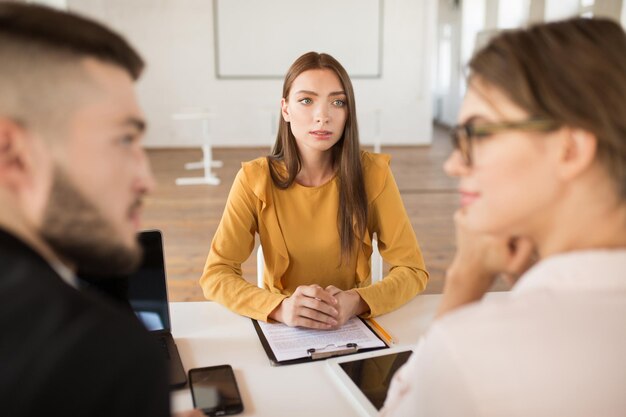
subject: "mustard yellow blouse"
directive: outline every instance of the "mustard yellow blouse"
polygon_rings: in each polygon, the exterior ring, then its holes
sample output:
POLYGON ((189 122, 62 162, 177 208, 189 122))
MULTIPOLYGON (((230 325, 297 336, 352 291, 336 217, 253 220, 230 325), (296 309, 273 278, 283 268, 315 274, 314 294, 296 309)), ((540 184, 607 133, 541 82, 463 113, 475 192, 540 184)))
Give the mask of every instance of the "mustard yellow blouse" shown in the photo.
POLYGON ((340 263, 340 246, 337 218, 339 203, 338 182, 336 178, 318 187, 306 187, 296 183, 284 190, 277 188, 270 177, 267 159, 261 158, 243 164, 232 186, 221 222, 213 239, 200 284, 207 299, 217 301, 235 312, 258 320, 267 321, 269 314, 300 285, 318 284, 323 287, 331 284, 344 290, 355 288, 370 308, 367 317, 381 315, 399 307, 424 289, 428 280, 422 255, 389 165, 390 156, 363 152, 361 157, 368 203, 368 222, 362 250, 357 250, 349 263, 340 263), (264 290, 242 278, 241 265, 252 253, 256 233, 259 234, 265 261, 264 290), (380 254, 391 267, 389 274, 381 281, 371 285, 369 260, 372 252, 372 233, 377 233, 380 254))

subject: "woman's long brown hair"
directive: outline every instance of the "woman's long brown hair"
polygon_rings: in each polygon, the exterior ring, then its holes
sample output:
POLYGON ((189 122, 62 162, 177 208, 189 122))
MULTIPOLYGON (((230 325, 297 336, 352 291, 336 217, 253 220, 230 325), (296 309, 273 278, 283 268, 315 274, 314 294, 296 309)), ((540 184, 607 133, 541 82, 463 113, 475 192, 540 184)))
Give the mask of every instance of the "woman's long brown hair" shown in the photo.
MULTIPOLYGON (((339 207, 337 222, 341 246, 341 263, 347 262, 350 258, 355 244, 361 242, 365 233, 367 220, 367 200, 360 157, 360 148, 353 86, 347 73, 340 63, 331 56, 323 53, 309 52, 299 57, 288 70, 284 80, 282 96, 287 100, 294 80, 302 73, 309 70, 326 69, 333 71, 339 78, 347 98, 347 116, 343 134, 339 141, 332 148, 333 163, 337 168, 337 175, 339 183, 339 207)), ((289 124, 281 116, 275 144, 271 153, 268 157, 270 172, 274 184, 281 189, 286 189, 292 185, 301 169, 302 164, 296 141, 289 124)))

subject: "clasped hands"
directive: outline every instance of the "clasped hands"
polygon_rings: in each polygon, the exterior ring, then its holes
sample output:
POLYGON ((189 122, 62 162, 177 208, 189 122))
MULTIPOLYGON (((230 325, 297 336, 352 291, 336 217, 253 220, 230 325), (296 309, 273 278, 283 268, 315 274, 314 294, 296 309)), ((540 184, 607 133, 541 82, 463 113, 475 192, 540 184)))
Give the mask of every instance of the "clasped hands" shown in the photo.
POLYGON ((332 329, 340 327, 353 316, 366 312, 369 308, 357 292, 353 289, 344 291, 332 285, 324 288, 317 284, 299 286, 290 297, 286 298, 269 316, 270 318, 288 325, 317 329, 332 329))

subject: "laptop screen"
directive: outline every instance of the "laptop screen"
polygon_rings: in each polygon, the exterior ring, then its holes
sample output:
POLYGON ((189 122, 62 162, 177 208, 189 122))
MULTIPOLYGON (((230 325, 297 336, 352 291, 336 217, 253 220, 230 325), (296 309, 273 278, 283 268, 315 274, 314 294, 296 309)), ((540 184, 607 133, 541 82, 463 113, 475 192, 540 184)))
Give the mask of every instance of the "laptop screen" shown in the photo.
POLYGON ((157 230, 142 231, 138 236, 144 251, 144 256, 140 268, 130 277, 128 293, 130 303, 136 315, 149 331, 170 330, 170 323, 167 294, 165 266, 161 233, 157 230))

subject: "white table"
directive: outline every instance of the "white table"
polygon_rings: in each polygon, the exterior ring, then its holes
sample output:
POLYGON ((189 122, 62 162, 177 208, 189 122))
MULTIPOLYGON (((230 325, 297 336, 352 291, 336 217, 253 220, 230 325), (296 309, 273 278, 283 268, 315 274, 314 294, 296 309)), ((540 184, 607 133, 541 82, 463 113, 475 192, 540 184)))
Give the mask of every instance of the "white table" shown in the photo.
MULTIPOLYGON (((224 364, 232 364, 245 406, 243 416, 358 416, 357 410, 337 387, 325 361, 277 367, 272 367, 260 343, 250 319, 240 316, 213 302, 187 302, 183 303, 171 303, 172 329, 186 371, 193 368, 224 364)), ((421 295, 396 311, 377 318, 378 322, 398 340, 397 346, 413 346, 431 322, 441 295, 421 295)), ((189 388, 172 392, 173 411, 178 411, 193 408, 189 388)))
POLYGON ((201 161, 197 162, 193 162, 185 164, 185 168, 189 170, 196 169, 203 169, 205 174, 201 177, 192 177, 176 178, 176 185, 200 185, 204 184, 211 185, 220 185, 220 179, 213 173, 212 168, 218 168, 223 166, 222 161, 213 160, 212 155, 212 151, 211 136, 209 132, 209 121, 214 115, 209 111, 201 109, 191 109, 171 115, 174 120, 199 120, 202 122, 203 142, 202 147, 203 157, 201 161))

